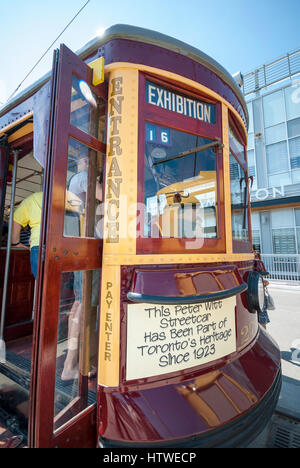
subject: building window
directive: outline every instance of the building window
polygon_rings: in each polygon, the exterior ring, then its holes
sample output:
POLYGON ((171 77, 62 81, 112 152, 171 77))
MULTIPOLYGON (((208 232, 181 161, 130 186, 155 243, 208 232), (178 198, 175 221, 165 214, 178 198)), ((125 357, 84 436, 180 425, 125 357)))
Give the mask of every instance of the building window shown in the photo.
POLYGON ((300 183, 300 114, 300 84, 296 85, 292 85, 284 90, 286 109, 287 124, 288 144, 289 153, 290 161, 290 166, 292 177, 292 183, 300 183))
POLYGON ((295 209, 295 216, 296 232, 297 240, 298 254, 300 254, 300 209, 295 209))
POLYGON ((254 150, 255 146, 254 141, 254 133, 249 133, 248 136, 248 144, 247 149, 250 150, 254 150))
POLYGON ((285 88, 284 92, 285 96, 286 111, 287 115, 287 120, 296 119, 294 118, 300 117, 300 84, 296 85, 293 85, 289 87, 285 88))
POLYGON ((269 127, 280 123, 285 121, 285 112, 283 95, 281 90, 263 97, 263 105, 264 117, 265 127, 269 127))
POLYGON ((289 150, 290 154, 291 170, 300 168, 300 137, 298 137, 289 140, 289 150))
POLYGON ((289 169, 288 158, 287 146, 285 141, 284 141, 271 145, 266 146, 267 161, 268 173, 272 174, 285 171, 289 169))
POLYGON ((269 187, 273 187, 298 183, 300 182, 300 86, 291 85, 293 86, 272 93, 262 98, 264 117, 266 153, 268 174, 268 181, 269 187))
POLYGON ((270 145, 274 143, 280 142, 284 140, 286 140, 286 128, 285 123, 283 123, 265 129, 265 141, 266 145, 270 145))
POLYGON ((296 118, 287 122, 287 128, 289 140, 289 146, 290 162, 292 173, 292 183, 300 183, 300 118, 296 118))
POLYGON ((255 153, 254 150, 248 150, 248 172, 249 178, 253 177, 253 181, 252 185, 250 182, 250 187, 252 190, 256 190, 257 188, 256 169, 255 157, 255 153))
POLYGON ((286 173, 281 173, 274 175, 268 177, 269 185, 269 187, 280 187, 288 185, 292 184, 291 183, 291 174, 288 172, 284 172, 286 173))
POLYGON ((296 246, 295 235, 294 229, 290 228, 283 228, 281 229, 276 229, 272 230, 273 252, 275 254, 297 254, 296 246))
POLYGON ((294 214, 292 209, 283 209, 281 210, 275 210, 271 212, 272 233, 273 253, 276 254, 296 254, 297 252, 294 218, 294 214))
POLYGON ((261 251, 261 243, 260 234, 260 230, 254 229, 252 231, 252 241, 253 247, 255 251, 260 253, 261 251))
POLYGON ((288 137, 291 138, 295 137, 299 135, 300 135, 300 118, 296 118, 298 119, 294 119, 287 122, 288 137))
POLYGON ((249 134, 254 132, 253 119, 253 106, 252 102, 248 102, 250 103, 247 103, 247 106, 249 118, 249 123, 248 132, 249 134))
POLYGON ((252 212, 251 215, 252 236, 252 242, 254 250, 258 252, 261 252, 261 242, 260 223, 260 217, 258 212, 252 212))

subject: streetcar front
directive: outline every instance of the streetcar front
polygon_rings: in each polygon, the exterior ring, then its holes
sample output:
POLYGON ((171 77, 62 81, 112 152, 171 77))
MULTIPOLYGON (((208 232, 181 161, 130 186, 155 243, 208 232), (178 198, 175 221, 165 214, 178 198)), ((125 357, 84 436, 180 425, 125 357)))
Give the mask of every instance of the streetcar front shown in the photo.
POLYGON ((258 324, 258 314, 263 306, 263 283, 264 267, 252 250, 249 184, 247 161, 247 109, 240 90, 217 63, 181 42, 180 51, 185 47, 185 54, 178 52, 178 41, 137 28, 134 36, 124 38, 111 50, 106 69, 109 84, 108 97, 108 146, 106 166, 106 188, 104 210, 104 236, 101 305, 99 371, 99 425, 100 447, 210 447, 245 446, 263 429, 275 408, 280 389, 280 354, 277 346, 270 337, 258 324))
POLYGON ((276 407, 281 385, 280 351, 270 336, 257 322, 264 302, 263 276, 267 273, 252 248, 248 166, 247 161, 247 107, 240 89, 223 67, 202 52, 180 41, 156 32, 125 25, 114 25, 76 54, 63 45, 54 54, 52 73, 7 104, 0 112, 0 232, 3 242, 1 257, 5 266, 0 273, 1 316, 0 357, 0 428, 12 430, 30 447, 244 447, 262 431, 276 407), (43 191, 43 203, 40 209, 39 255, 36 282, 30 271, 28 247, 11 241, 15 207, 37 191, 43 191), (9 164, 14 157, 12 184, 17 190, 6 190, 10 183, 9 164), (4 218, 9 213, 8 227, 4 218))

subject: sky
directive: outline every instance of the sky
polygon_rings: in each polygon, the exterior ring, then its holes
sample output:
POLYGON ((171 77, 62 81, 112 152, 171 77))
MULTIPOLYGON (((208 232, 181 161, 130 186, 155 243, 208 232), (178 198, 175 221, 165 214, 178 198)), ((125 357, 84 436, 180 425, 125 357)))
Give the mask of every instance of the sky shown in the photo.
MULTIPOLYGON (((21 86, 16 94, 28 87, 51 69, 53 52, 62 42, 75 52, 106 28, 121 23, 151 29, 179 39, 201 50, 212 57, 232 74, 239 71, 245 74, 253 69, 300 47, 300 0, 153 0, 149 1, 143 0, 90 0, 85 7, 21 86)), ((0 105, 6 102, 33 66, 81 8, 86 4, 87 0, 52 0, 48 2, 40 0, 0 0, 1 21, 0 32, 0 105)))

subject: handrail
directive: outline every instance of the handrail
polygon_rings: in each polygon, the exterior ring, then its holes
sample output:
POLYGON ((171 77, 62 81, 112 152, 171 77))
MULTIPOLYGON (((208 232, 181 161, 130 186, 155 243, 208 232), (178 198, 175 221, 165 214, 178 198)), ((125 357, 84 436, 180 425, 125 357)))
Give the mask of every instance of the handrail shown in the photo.
POLYGON ((0 354, 0 360, 2 360, 3 362, 5 351, 4 334, 4 330, 6 310, 7 291, 10 261, 11 243, 13 220, 14 205, 15 199, 16 179, 17 175, 18 155, 19 150, 14 150, 13 153, 14 157, 14 161, 12 181, 11 203, 10 206, 10 216, 9 221, 7 243, 6 258, 3 289, 2 302, 0 320, 0 346, 1 350, 0 354))
POLYGON ((244 292, 248 289, 248 285, 246 283, 242 283, 242 284, 236 287, 229 290, 219 291, 208 294, 195 295, 191 296, 162 296, 148 295, 137 293, 130 291, 127 293, 127 297, 130 301, 138 303, 144 303, 168 305, 187 304, 202 303, 215 301, 224 299, 240 294, 244 292))
POLYGON ((243 75, 243 90, 244 96, 259 92, 259 91, 285 79, 291 78, 298 75, 300 72, 300 51, 299 49, 284 55, 273 61, 263 65, 243 75))

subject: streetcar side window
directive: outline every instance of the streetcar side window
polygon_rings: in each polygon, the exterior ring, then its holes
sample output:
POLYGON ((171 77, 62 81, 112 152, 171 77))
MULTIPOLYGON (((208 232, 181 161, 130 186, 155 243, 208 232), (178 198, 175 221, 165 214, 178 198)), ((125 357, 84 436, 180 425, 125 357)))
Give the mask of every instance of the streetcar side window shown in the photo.
POLYGON ((246 174, 234 156, 230 151, 230 179, 231 199, 232 221, 232 234, 234 240, 242 240, 247 241, 249 240, 248 223, 248 188, 246 180, 246 174))
POLYGON ((246 164, 245 151, 245 147, 243 143, 241 142, 237 132, 233 126, 234 125, 229 125, 229 143, 231 151, 235 154, 236 158, 243 164, 246 164))
POLYGON ((217 216, 217 167, 216 154, 211 147, 200 152, 196 150, 212 142, 211 140, 196 135, 146 122, 145 135, 145 190, 144 202, 145 208, 144 237, 181 238, 214 238, 218 237, 217 216))
POLYGON ((234 117, 230 113, 229 132, 230 160, 230 179, 231 201, 232 225, 232 234, 233 240, 249 241, 248 211, 249 196, 247 175, 246 168, 246 150, 245 145, 234 121, 234 117))

